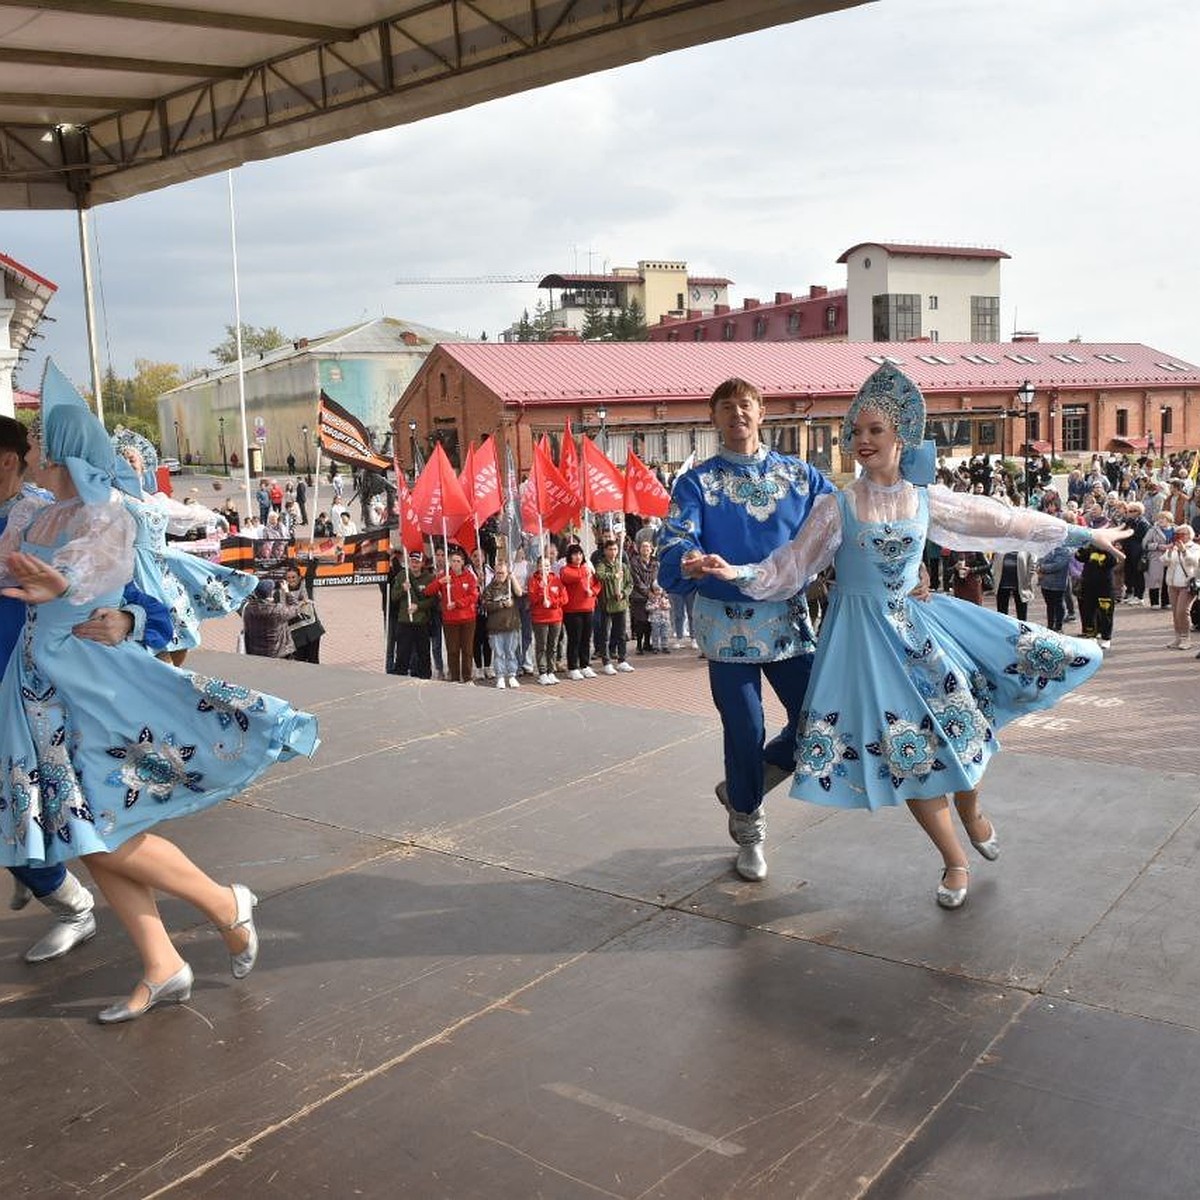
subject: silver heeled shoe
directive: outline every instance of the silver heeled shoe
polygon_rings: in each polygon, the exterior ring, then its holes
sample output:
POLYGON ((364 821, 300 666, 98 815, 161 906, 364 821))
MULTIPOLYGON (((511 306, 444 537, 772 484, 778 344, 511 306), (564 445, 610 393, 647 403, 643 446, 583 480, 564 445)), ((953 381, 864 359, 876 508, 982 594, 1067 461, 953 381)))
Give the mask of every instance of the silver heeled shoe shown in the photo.
MULTIPOLYGON (((991 835, 986 840, 976 840, 968 835, 970 842, 982 857, 990 861, 996 861, 1000 855, 1000 848, 997 831, 994 823, 990 818, 986 818, 991 830, 991 835)), ((979 814, 981 818, 985 814, 979 814)))
POLYGON ((236 979, 243 979, 251 972, 256 962, 259 945, 257 933, 253 918, 253 909, 258 903, 258 897, 242 884, 235 884, 230 886, 235 898, 236 910, 234 922, 219 928, 223 932, 244 928, 249 936, 246 948, 240 953, 230 955, 232 976, 236 979))
POLYGON ((947 867, 943 869, 941 880, 938 886, 936 895, 937 903, 941 908, 953 910, 962 907, 967 897, 968 887, 956 888, 950 888, 945 885, 946 875, 951 871, 961 871, 969 875, 969 867, 947 867))
POLYGON ((97 1021, 101 1024, 113 1024, 135 1020, 159 1004, 184 1002, 190 998, 194 977, 191 967, 185 962, 177 972, 160 984, 154 984, 147 980, 140 981, 149 993, 145 1004, 134 1008, 127 1000, 101 1010, 97 1015, 97 1021))

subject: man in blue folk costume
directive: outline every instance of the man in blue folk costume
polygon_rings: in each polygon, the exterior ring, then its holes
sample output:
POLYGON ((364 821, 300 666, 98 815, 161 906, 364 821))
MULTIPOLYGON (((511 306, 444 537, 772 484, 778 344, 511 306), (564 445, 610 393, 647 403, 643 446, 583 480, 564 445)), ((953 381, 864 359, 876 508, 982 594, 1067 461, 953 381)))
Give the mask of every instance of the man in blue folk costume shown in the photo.
POLYGON ((765 413, 761 392, 752 384, 734 377, 719 385, 710 398, 710 415, 721 441, 718 453, 681 475, 674 485, 670 510, 659 535, 659 583, 668 591, 685 595, 694 590, 694 634, 708 663, 710 690, 723 724, 725 776, 716 793, 729 812, 729 834, 739 847, 735 868, 744 879, 757 882, 765 878, 763 794, 793 774, 797 725, 811 668, 815 639, 803 586, 790 599, 751 601, 736 587, 704 573, 702 561, 706 554, 718 554, 732 561, 755 561, 792 540, 807 520, 817 496, 833 491, 829 482, 810 464, 767 448, 759 437, 765 413), (787 725, 766 745, 761 688, 764 675, 787 710, 787 725))

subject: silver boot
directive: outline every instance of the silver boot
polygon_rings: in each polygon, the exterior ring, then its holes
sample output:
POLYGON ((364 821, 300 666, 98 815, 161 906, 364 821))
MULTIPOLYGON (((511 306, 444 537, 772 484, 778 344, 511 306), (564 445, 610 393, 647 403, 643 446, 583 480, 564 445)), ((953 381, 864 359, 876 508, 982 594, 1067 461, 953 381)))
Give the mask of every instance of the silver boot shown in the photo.
POLYGON ((27 963, 34 964, 58 958, 96 934, 96 923, 93 913, 94 897, 69 871, 59 888, 38 900, 58 918, 50 931, 25 953, 24 958, 27 963))
POLYGON ((761 805, 751 813, 745 814, 730 810, 730 827, 740 848, 735 864, 738 874, 745 880, 755 882, 764 880, 767 875, 767 866, 763 850, 766 826, 764 809, 761 805))

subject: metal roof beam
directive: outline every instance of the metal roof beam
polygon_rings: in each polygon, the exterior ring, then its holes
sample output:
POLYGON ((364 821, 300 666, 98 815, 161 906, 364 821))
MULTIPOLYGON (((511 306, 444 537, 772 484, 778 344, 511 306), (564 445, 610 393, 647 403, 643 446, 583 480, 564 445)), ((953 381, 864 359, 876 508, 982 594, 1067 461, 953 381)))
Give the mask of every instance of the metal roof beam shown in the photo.
POLYGON ((154 102, 150 100, 120 96, 56 94, 52 93, 0 91, 0 105, 15 105, 24 107, 35 105, 52 109, 99 109, 107 113, 114 113, 144 110, 153 107, 154 102))
POLYGON ((190 77, 235 79, 243 74, 243 68, 207 64, 121 57, 57 51, 43 51, 0 47, 0 64, 4 63, 123 72, 138 74, 175 75, 190 77))
POLYGON ((169 7, 123 0, 0 0, 0 8, 26 9, 77 14, 107 18, 221 29, 286 37, 306 41, 348 40, 354 37, 357 31, 345 27, 184 7, 169 7))

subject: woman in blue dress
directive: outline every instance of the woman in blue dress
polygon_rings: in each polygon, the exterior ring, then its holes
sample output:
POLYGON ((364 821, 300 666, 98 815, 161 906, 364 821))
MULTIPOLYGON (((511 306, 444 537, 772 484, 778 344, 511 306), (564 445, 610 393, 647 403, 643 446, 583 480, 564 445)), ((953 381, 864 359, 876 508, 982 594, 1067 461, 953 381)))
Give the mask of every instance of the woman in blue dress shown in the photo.
POLYGON ((72 626, 97 605, 115 605, 133 569, 134 524, 113 485, 118 463, 102 425, 85 408, 65 402, 48 408, 44 420, 44 465, 38 482, 57 497, 20 528, 11 521, 0 541, 0 562, 14 584, 2 591, 28 604, 25 628, 0 686, 0 719, 5 735, 0 783, 0 865, 42 866, 81 857, 142 957, 142 977, 128 998, 99 1013, 102 1024, 130 1020, 161 1003, 188 999, 194 977, 161 923, 154 893, 160 891, 188 901, 215 923, 229 950, 234 978, 248 975, 258 952, 252 911, 257 899, 244 884, 219 885, 170 842, 151 830, 163 821, 202 810, 241 791, 276 761, 316 751, 316 719, 276 698, 169 666, 129 643, 110 648, 72 636, 72 626))
POLYGON ((926 538, 950 549, 1047 552, 1056 546, 1095 543, 1114 553, 1123 531, 1074 527, 1033 510, 1009 507, 993 499, 932 486, 933 443, 921 443, 925 422, 924 401, 917 387, 891 364, 884 364, 863 384, 843 424, 843 444, 852 445, 862 474, 842 491, 819 498, 799 535, 757 565, 732 566, 716 555, 705 558, 705 570, 737 585, 756 600, 792 596, 832 561, 837 581, 821 632, 797 737, 793 796, 825 805, 873 809, 905 802, 942 855, 944 866, 936 897, 942 908, 959 908, 966 899, 969 869, 945 797, 950 793, 972 844, 988 860, 999 856, 996 828, 979 810, 977 788, 989 759, 999 749, 995 731, 1016 717, 1050 706, 1097 671, 1102 656, 1095 642, 1070 638, 945 595, 915 598, 926 538))
POLYGON ((132 470, 118 472, 118 486, 126 493, 125 506, 136 522, 134 584, 157 599, 169 609, 174 627, 173 637, 160 655, 181 667, 189 650, 200 646, 200 621, 233 613, 256 590, 256 576, 213 563, 168 545, 166 533, 183 534, 205 519, 224 520, 202 506, 181 504, 157 489, 157 453, 147 439, 128 429, 120 429, 112 436, 115 449, 129 464, 132 470))

